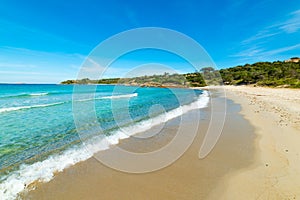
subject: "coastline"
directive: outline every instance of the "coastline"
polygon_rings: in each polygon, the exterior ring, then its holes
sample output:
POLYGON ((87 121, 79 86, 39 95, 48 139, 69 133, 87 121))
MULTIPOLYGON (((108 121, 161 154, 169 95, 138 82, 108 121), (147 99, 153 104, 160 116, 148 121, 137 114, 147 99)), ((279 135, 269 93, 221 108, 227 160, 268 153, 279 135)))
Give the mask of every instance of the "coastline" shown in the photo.
MULTIPOLYGON (((118 199, 121 195, 123 199, 142 198, 146 196, 150 199, 162 198, 167 199, 254 199, 300 199, 300 187, 300 160, 299 156, 300 148, 297 143, 300 139, 299 133, 300 127, 300 89, 267 88, 244 86, 225 86, 223 87, 212 87, 190 88, 206 90, 211 93, 210 97, 216 99, 218 108, 218 99, 225 98, 219 94, 225 90, 228 108, 228 112, 223 133, 215 148, 207 157, 201 160, 197 156, 205 134, 209 126, 211 104, 207 107, 201 109, 200 129, 194 143, 182 157, 170 166, 155 172, 143 174, 128 174, 108 168, 94 158, 83 161, 56 173, 54 179, 46 183, 35 182, 27 186, 28 189, 19 195, 23 199, 97 199, 101 196, 105 199, 118 199), (142 187, 142 190, 136 191, 138 186, 142 187)), ((147 142, 140 142, 134 138, 123 139, 117 146, 130 151, 141 153, 159 149, 171 141, 174 136, 173 132, 179 127, 180 116, 167 122, 161 133, 147 142)), ((190 111, 184 114, 189 116, 191 120, 183 123, 183 128, 188 131, 191 124, 195 123, 195 112, 190 111)), ((150 134, 157 127, 140 134, 150 134)))
MULTIPOLYGON (((33 185, 36 189, 21 195, 25 199, 98 199, 120 199, 137 199, 141 198, 154 199, 160 198, 167 199, 206 199, 219 183, 224 183, 224 177, 229 173, 249 166, 253 161, 253 143, 255 135, 253 133, 253 127, 239 114, 240 106, 234 103, 230 100, 227 100, 229 107, 224 130, 217 144, 211 153, 205 159, 198 159, 199 150, 205 134, 209 125, 210 113, 210 106, 201 110, 201 118, 198 133, 191 147, 176 162, 169 166, 158 171, 144 174, 130 174, 117 171, 107 167, 102 164, 94 158, 79 163, 59 173, 50 182, 33 185), (238 134, 243 130, 246 134, 238 134), (234 126, 238 122, 240 126, 234 126)), ((136 152, 142 152, 162 147, 174 137, 174 130, 178 129, 178 121, 180 117, 168 121, 160 133, 152 140, 140 143, 132 138, 122 140, 118 145, 124 148, 136 152)), ((195 117, 192 116, 197 112, 190 111, 184 115, 189 115, 190 120, 182 124, 184 130, 189 131, 189 128, 195 117)), ((212 96, 217 100, 215 106, 217 113, 221 98, 217 92, 212 92, 212 96)))
MULTIPOLYGON (((154 116, 149 119, 144 120, 125 127, 124 131, 120 130, 112 131, 110 136, 106 137, 106 141, 101 137, 93 138, 85 143, 91 148, 87 151, 86 145, 76 144, 67 148, 62 151, 58 151, 45 159, 41 159, 27 164, 20 163, 20 167, 8 174, 8 176, 4 176, 4 180, 0 185, 0 198, 7 199, 15 199, 17 194, 27 189, 31 189, 35 187, 36 183, 41 182, 48 182, 58 173, 69 167, 92 157, 94 153, 102 150, 107 149, 116 144, 121 140, 127 138, 132 134, 135 134, 143 130, 147 130, 156 124, 164 123, 167 120, 175 118, 192 109, 201 108, 205 107, 209 101, 209 97, 207 96, 207 92, 203 92, 198 98, 194 99, 191 103, 180 106, 180 108, 171 109, 164 114, 154 116), (125 133, 129 130, 128 134, 125 133)), ((28 96, 47 96, 50 92, 45 95, 39 92, 35 93, 30 92, 25 94, 26 98, 28 96)), ((113 96, 105 96, 102 98, 115 98, 124 97, 124 95, 113 96)), ((126 95, 126 97, 133 97, 138 96, 136 93, 126 95)), ((65 125, 63 119, 59 119, 57 123, 65 125)), ((71 124, 74 118, 70 118, 71 124)), ((65 133, 63 129, 61 133, 65 133)), ((48 143, 52 145, 52 141, 48 143)), ((168 95, 166 99, 169 99, 168 95)))
POLYGON ((242 86, 224 86, 228 98, 241 105, 242 108, 241 113, 255 128, 255 133, 257 136, 255 143, 255 162, 250 166, 241 170, 226 176, 226 184, 220 185, 216 188, 215 192, 210 195, 209 199, 216 199, 221 196, 224 199, 300 199, 300 155, 299 157, 300 149, 299 143, 300 139, 300 89, 289 89, 269 88, 242 86))

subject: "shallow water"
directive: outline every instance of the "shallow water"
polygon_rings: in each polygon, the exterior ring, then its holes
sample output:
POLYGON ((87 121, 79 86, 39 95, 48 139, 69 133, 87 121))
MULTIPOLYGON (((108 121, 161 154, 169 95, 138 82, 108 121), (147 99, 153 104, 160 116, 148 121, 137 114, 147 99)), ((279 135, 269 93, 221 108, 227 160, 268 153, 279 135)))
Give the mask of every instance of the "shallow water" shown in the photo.
MULTIPOLYGON (((224 98, 213 92, 214 101, 205 108, 200 110, 200 120, 199 117, 199 110, 193 110, 184 114, 186 120, 181 124, 178 122, 182 121, 180 116, 169 121, 165 124, 162 130, 152 137, 146 139, 141 139, 136 137, 132 137, 123 140, 116 146, 128 151, 139 153, 155 151, 165 146, 173 140, 179 128, 188 135, 192 132, 191 126, 196 123, 200 122, 199 125, 198 133, 193 143, 181 157, 172 164, 164 168, 154 172, 138 174, 126 173, 110 168, 102 164, 97 158, 97 154, 92 158, 73 166, 58 174, 49 182, 45 184, 35 184, 36 189, 24 194, 24 199, 117 199, 160 199, 208 199, 213 193, 214 199, 222 199, 222 189, 226 189, 228 184, 227 177, 237 172, 243 168, 249 167, 254 161, 254 142, 255 138, 254 129, 239 113, 240 109, 240 105, 236 104, 230 100, 226 100, 226 121, 220 138, 213 150, 203 159, 199 159, 198 154, 205 135, 207 133, 212 115, 211 110, 213 106, 216 120, 222 122, 223 114, 224 98)), ((98 154, 106 153, 115 157, 113 147, 107 150, 99 152, 98 154)), ((157 130, 158 127, 153 127, 150 131, 146 131, 142 134, 147 134, 157 130)))
MULTIPOLYGON (((54 171, 59 171, 68 166, 91 157, 94 152, 87 152, 83 155, 81 141, 88 142, 93 138, 101 136, 110 138, 110 143, 115 144, 121 138, 128 137, 120 135, 119 128, 126 128, 130 132, 136 132, 137 127, 141 128, 147 124, 147 120, 154 119, 159 123, 162 113, 165 119, 170 119, 183 113, 181 107, 185 105, 200 106, 191 103, 201 100, 203 91, 199 90, 156 88, 143 88, 107 85, 90 86, 86 85, 77 86, 76 98, 73 97, 73 85, 25 85, 2 84, 0 88, 0 197, 12 198, 27 185, 36 180, 48 181, 52 178, 54 171), (81 135, 79 136, 74 121, 74 104, 78 113, 82 113, 83 120, 80 124, 81 135), (90 113, 85 111, 91 106, 95 109, 96 121, 90 121, 90 113), (96 126, 101 128, 92 129, 96 126)), ((98 143, 97 150, 106 149, 110 144, 104 144, 100 148, 98 143)), ((202 108, 207 104, 207 99, 203 99, 202 108)))

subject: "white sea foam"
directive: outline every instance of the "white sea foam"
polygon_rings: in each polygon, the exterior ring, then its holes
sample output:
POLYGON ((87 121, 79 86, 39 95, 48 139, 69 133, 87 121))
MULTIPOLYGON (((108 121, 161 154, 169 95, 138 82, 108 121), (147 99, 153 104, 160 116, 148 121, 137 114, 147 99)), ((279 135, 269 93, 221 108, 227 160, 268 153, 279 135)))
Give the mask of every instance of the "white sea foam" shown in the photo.
POLYGON ((138 96, 138 93, 132 93, 134 94, 129 94, 117 95, 109 96, 99 97, 91 98, 76 100, 74 101, 81 102, 90 101, 94 100, 109 99, 113 99, 126 98, 130 98, 138 96))
MULTIPOLYGON (((58 103, 44 104, 38 105, 22 106, 14 107, 0 108, 0 113, 7 112, 15 111, 20 110, 35 108, 46 107, 58 105, 60 105, 68 102, 56 102, 58 103)), ((108 99, 128 98, 130 98, 138 96, 137 92, 132 94, 117 95, 111 96, 106 96, 97 98, 93 98, 78 100, 76 101, 89 101, 93 100, 108 99)), ((49 93, 38 93, 34 94, 30 94, 30 95, 35 96, 47 95, 49 93)))
POLYGON ((112 145, 118 144, 119 140, 127 138, 140 132, 145 131, 156 125, 166 122, 171 119, 175 118, 189 111, 206 107, 209 101, 208 92, 204 91, 197 100, 188 105, 184 105, 155 117, 121 129, 104 139, 100 136, 96 136, 87 142, 84 142, 84 145, 77 146, 65 151, 58 155, 53 155, 46 159, 46 160, 29 165, 23 165, 16 171, 11 173, 0 185, 0 199, 7 200, 16 199, 18 194, 25 189, 26 186, 36 181, 47 182, 51 180, 54 176, 54 173, 63 171, 64 169, 77 163, 88 159, 93 156, 94 153, 107 149, 112 145))
POLYGON ((92 153, 87 151, 83 148, 79 149, 71 149, 67 151, 60 155, 51 156, 47 159, 41 162, 37 162, 33 164, 29 165, 22 165, 18 171, 12 173, 4 182, 0 184, 0 199, 5 200, 16 199, 18 193, 24 190, 26 186, 36 181, 46 182, 50 181, 53 177, 55 172, 60 172, 64 169, 79 162, 87 159, 91 157, 92 153))
POLYGON ((44 93, 32 93, 28 95, 30 96, 44 96, 50 94, 46 92, 44 93))
POLYGON ((130 137, 132 135, 143 132, 148 130, 154 126, 164 123, 170 120, 180 116, 192 110, 206 107, 209 101, 209 96, 207 91, 204 91, 202 95, 195 101, 187 105, 184 105, 152 118, 137 123, 131 126, 126 127, 122 127, 121 130, 117 131, 117 133, 112 135, 110 139, 108 136, 108 140, 113 142, 115 144, 119 143, 117 138, 122 139, 130 137))
POLYGON ((132 93, 134 94, 128 94, 120 95, 116 95, 110 96, 102 97, 102 99, 112 99, 125 98, 129 98, 138 96, 138 94, 136 93, 132 93))
POLYGON ((46 104, 36 105, 26 106, 10 107, 4 108, 0 108, 0 113, 7 112, 15 111, 20 110, 35 108, 46 107, 58 105, 66 103, 64 102, 58 102, 56 103, 46 104))
POLYGON ((21 93, 12 95, 2 96, 0 98, 9 98, 24 97, 39 96, 44 96, 50 94, 46 92, 42 93, 21 93))

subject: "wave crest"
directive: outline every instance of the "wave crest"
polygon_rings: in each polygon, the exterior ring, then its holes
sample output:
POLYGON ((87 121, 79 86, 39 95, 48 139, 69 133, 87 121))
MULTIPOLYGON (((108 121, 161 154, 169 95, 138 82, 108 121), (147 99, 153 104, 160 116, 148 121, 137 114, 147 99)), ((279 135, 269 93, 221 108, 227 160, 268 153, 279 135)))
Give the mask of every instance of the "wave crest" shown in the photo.
POLYGON ((42 93, 33 93, 27 94, 30 96, 44 96, 50 94, 46 92, 42 93))
POLYGON ((127 94, 117 95, 107 96, 101 97, 91 98, 76 100, 74 101, 80 102, 89 101, 96 100, 109 99, 113 99, 128 98, 137 97, 138 95, 138 93, 134 93, 132 94, 127 94))
POLYGON ((0 113, 6 112, 15 111, 21 110, 34 108, 47 107, 59 105, 66 103, 64 102, 57 102, 59 103, 44 104, 38 105, 26 106, 12 107, 4 108, 0 108, 0 113))
MULTIPOLYGON (((207 91, 204 91, 197 100, 187 105, 183 105, 179 107, 157 116, 148 120, 145 120, 135 124, 116 131, 111 135, 105 138, 98 136, 93 137, 88 142, 84 142, 86 146, 81 145, 69 149, 59 154, 50 156, 46 160, 34 163, 30 165, 23 164, 19 169, 8 176, 0 185, 0 199, 15 199, 19 193, 23 191, 27 187, 24 187, 38 180, 42 182, 49 182, 54 176, 54 172, 60 172, 69 167, 79 162, 84 161, 92 157, 96 153, 102 150, 108 149, 112 145, 118 144, 119 140, 127 138, 140 132, 145 131, 160 123, 163 123, 179 116, 191 110, 207 107, 209 100, 209 95, 207 91), (152 124, 149 126, 145 126, 145 124, 152 124), (129 136, 128 133, 132 133, 129 136)), ((40 107, 44 107, 47 105, 37 105, 40 107)), ((137 94, 129 94, 132 96, 137 96, 137 94)), ((118 95, 120 99, 121 95, 118 95)))

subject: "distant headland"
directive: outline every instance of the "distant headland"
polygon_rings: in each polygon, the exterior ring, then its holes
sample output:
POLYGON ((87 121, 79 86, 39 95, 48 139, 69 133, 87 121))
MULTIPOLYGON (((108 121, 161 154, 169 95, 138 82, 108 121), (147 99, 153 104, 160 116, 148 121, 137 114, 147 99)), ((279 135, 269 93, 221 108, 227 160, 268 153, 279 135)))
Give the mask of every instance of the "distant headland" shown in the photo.
POLYGON ((142 76, 130 78, 111 78, 96 80, 90 80, 88 77, 80 80, 67 80, 60 83, 63 84, 117 84, 146 87, 180 87, 184 88, 191 87, 200 87, 208 85, 218 85, 222 84, 229 85, 253 85, 275 87, 300 88, 300 57, 294 57, 287 60, 270 62, 259 62, 252 64, 246 64, 224 69, 216 70, 211 67, 206 67, 197 72, 184 74, 173 74, 165 73, 161 75, 142 76))

